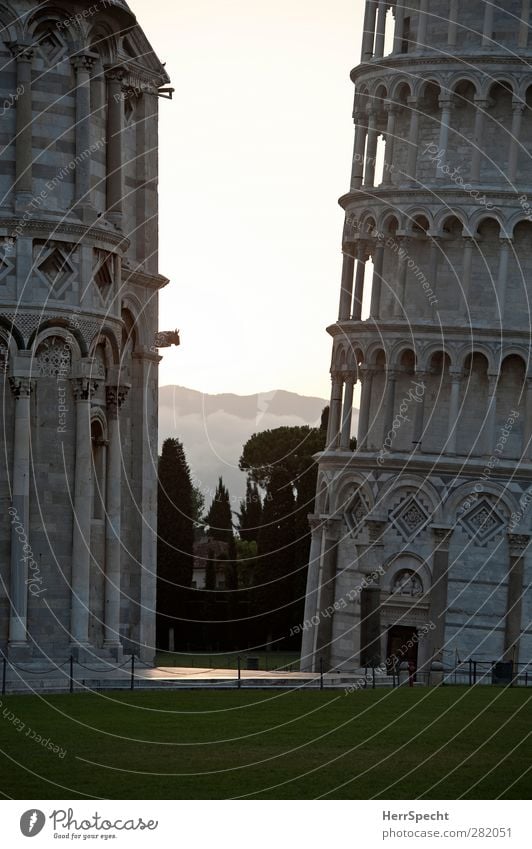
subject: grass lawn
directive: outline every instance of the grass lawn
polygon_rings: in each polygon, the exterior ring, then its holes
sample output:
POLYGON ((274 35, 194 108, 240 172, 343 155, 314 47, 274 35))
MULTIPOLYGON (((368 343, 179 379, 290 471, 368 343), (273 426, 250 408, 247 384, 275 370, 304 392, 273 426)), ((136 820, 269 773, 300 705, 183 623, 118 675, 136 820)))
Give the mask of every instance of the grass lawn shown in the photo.
POLYGON ((245 650, 240 652, 228 653, 180 653, 158 652, 156 656, 156 665, 161 667, 172 666, 201 668, 202 667, 224 669, 237 669, 239 655, 241 660, 241 668, 246 670, 246 658, 251 657, 259 659, 259 669, 266 671, 276 670, 280 669, 286 671, 299 671, 300 654, 292 652, 273 652, 245 650))
POLYGON ((358 691, 347 696, 342 692, 228 691, 117 693, 46 696, 4 696, 0 708, 0 790, 14 799, 81 798, 234 798, 372 798, 527 798, 530 787, 531 741, 531 692, 521 689, 444 687, 436 689, 358 691), (55 754, 46 744, 46 740, 62 750, 55 754), (45 743, 33 739, 37 733, 45 743))

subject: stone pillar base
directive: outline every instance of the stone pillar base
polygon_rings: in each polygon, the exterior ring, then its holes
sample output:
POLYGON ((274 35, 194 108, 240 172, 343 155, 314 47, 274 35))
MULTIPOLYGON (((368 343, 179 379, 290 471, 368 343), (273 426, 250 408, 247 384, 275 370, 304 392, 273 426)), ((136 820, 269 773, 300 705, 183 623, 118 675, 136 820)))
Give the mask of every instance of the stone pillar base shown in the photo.
POLYGON ((30 644, 26 642, 13 642, 8 645, 7 656, 8 661, 15 663, 27 663, 32 661, 32 649, 30 644))
POLYGON ((114 226, 116 230, 122 232, 123 228, 123 213, 110 212, 106 213, 106 218, 109 223, 114 226))
POLYGON ((97 650, 90 644, 71 644, 70 649, 71 655, 76 663, 88 664, 97 662, 97 650))
POLYGON ((104 642, 103 648, 112 658, 115 662, 120 663, 124 660, 124 653, 123 646, 119 643, 108 643, 104 642))

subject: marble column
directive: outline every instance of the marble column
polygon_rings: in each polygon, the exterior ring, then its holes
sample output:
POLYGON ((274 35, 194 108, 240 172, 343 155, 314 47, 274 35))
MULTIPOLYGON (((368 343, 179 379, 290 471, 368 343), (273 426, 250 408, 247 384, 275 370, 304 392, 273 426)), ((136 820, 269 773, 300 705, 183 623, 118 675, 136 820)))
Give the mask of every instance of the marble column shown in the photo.
POLYGON ((404 39, 404 30, 405 8, 405 0, 397 0, 396 7, 394 36, 393 53, 402 53, 402 47, 404 39))
POLYGON ((443 168, 447 163, 449 136, 453 103, 451 97, 439 98, 439 103, 441 110, 440 126, 439 145, 439 155, 442 154, 436 165, 436 179, 442 181, 446 179, 446 175, 443 168))
POLYGON ((96 386, 87 376, 72 380, 76 409, 76 428, 73 534, 72 551, 71 596, 71 639, 73 651, 77 654, 89 645, 90 577, 91 545, 92 491, 91 399, 96 386))
POLYGON ((395 317, 400 318, 405 314, 407 274, 408 268, 408 254, 410 242, 407 237, 397 237, 396 241, 400 244, 398 252, 397 289, 397 296, 394 300, 393 309, 393 313, 395 317))
POLYGON ((355 283, 352 310, 352 319, 356 321, 361 321, 362 311, 366 268, 366 264, 368 257, 366 249, 363 245, 359 245, 357 252, 357 261, 355 283))
POLYGON ((528 44, 528 40, 530 27, 530 0, 522 0, 521 16, 519 29, 518 42, 519 48, 526 48, 528 44))
POLYGON ((312 621, 318 609, 319 584, 321 560, 323 543, 323 523, 317 515, 312 514, 308 516, 311 533, 311 541, 305 601, 300 668, 302 672, 314 672, 315 661, 316 625, 312 621))
POLYGON ((493 45, 494 10, 494 0, 488 0, 485 3, 484 22, 483 27, 482 46, 487 47, 492 47, 493 45))
POLYGON ((325 671, 329 670, 331 665, 331 657, 333 653, 332 638, 333 615, 328 613, 335 600, 335 581, 336 577, 339 539, 342 525, 341 519, 335 518, 328 518, 324 524, 324 530, 323 549, 319 579, 318 603, 316 613, 319 620, 316 629, 315 660, 315 668, 319 670, 320 658, 323 662, 323 667, 325 671))
POLYGON ((407 164, 406 171, 406 177, 409 182, 414 183, 416 182, 418 152, 419 132, 419 102, 417 97, 408 97, 408 103, 410 110, 410 120, 409 143, 407 164))
POLYGON ((22 210, 33 198, 33 119, 32 96, 32 61, 34 53, 33 47, 23 42, 14 42, 9 45, 16 60, 17 72, 16 79, 18 96, 16 102, 16 157, 15 210, 22 210))
POLYGON ((137 377, 133 385, 134 396, 132 402, 137 398, 142 397, 142 430, 137 430, 136 443, 138 456, 142 458, 142 479, 141 506, 142 521, 141 536, 140 594, 139 627, 140 660, 147 663, 154 663, 155 643, 157 548, 157 467, 154 459, 157 455, 157 436, 153 424, 157 422, 158 408, 158 368, 162 358, 157 353, 137 345, 132 358, 137 377))
POLYGON ((341 372, 331 371, 331 377, 332 385, 327 438, 327 443, 326 450, 332 451, 337 449, 340 435, 340 427, 342 403, 343 381, 343 376, 341 372))
POLYGON ((461 369, 450 369, 449 374, 451 382, 451 387, 449 413, 448 440, 447 440, 445 453, 452 455, 456 455, 457 451, 457 432, 459 415, 461 383, 463 374, 461 369))
POLYGON ((417 37, 417 46, 421 49, 426 48, 427 44, 428 9, 428 0, 420 0, 418 32, 417 37))
POLYGON ((457 22, 458 16, 459 0, 450 0, 450 4, 448 24, 448 45, 452 47, 456 46, 457 42, 457 22))
POLYGON ((413 436, 412 440, 414 449, 420 452, 422 451, 422 442, 424 427, 425 402, 427 382, 429 376, 429 372, 416 372, 415 379, 425 387, 425 389, 420 397, 416 395, 417 401, 415 402, 414 413, 413 436))
MULTIPOLYGON (((438 265, 441 253, 439 236, 430 235, 429 268, 429 274, 431 287, 437 298, 438 280, 438 265)), ((431 316, 431 305, 427 300, 428 306, 427 312, 431 316)))
POLYGON ((353 289, 354 267, 354 257, 344 252, 343 257, 341 284, 341 288, 338 321, 350 320, 350 315, 353 289))
POLYGON ((363 451, 367 450, 367 444, 369 428, 370 414, 370 406, 373 378, 375 370, 367 366, 362 366, 359 372, 362 386, 357 442, 357 451, 363 451))
POLYGON ((383 272, 385 244, 382 236, 378 236, 374 249, 374 267, 371 296, 370 314, 371 318, 378 320, 380 317, 380 309, 382 285, 382 276, 383 272))
POLYGON ((430 589, 430 598, 428 619, 435 627, 430 632, 432 643, 429 654, 430 659, 444 662, 443 651, 445 643, 445 629, 448 600, 449 546, 453 531, 451 526, 434 524, 430 526, 433 533, 435 546, 433 555, 432 570, 432 583, 430 589))
POLYGON ((513 100, 513 113, 511 133, 507 178, 512 187, 517 177, 518 169, 519 153, 521 146, 521 131, 523 114, 526 104, 521 101, 513 100))
POLYGON ((392 182, 392 175, 394 164, 394 155, 396 124, 396 119, 399 109, 397 105, 390 103, 387 107, 388 116, 387 121, 384 169, 383 178, 383 185, 390 185, 392 182))
POLYGON ((377 26, 376 30, 374 54, 374 59, 382 58, 384 54, 386 21, 388 8, 388 4, 387 0, 379 0, 378 7, 377 26))
POLYGON ((475 240, 470 236, 463 236, 464 247, 463 249, 462 280, 462 289, 464 301, 464 311, 468 317, 470 313, 470 307, 469 302, 471 283, 471 278, 473 257, 473 253, 475 246, 475 240))
POLYGON ((500 246, 498 270, 497 275, 497 283, 498 315, 501 325, 503 324, 505 309, 506 294, 510 254, 513 242, 510 238, 502 237, 499 242, 500 246))
POLYGON ((377 125, 377 113, 372 107, 368 113, 368 123, 367 144, 365 162, 364 186, 369 187, 374 187, 375 179, 376 160, 378 136, 377 125))
POLYGON ((525 408, 525 416, 523 428, 522 447, 522 457, 528 462, 532 461, 532 376, 527 376, 526 381, 525 408))
POLYGON ((521 632, 522 602, 524 591, 523 581, 524 573, 524 562, 530 539, 529 535, 508 533, 510 564, 509 565, 505 623, 504 661, 511 661, 516 665, 519 661, 519 648, 521 632))
POLYGON ((124 105, 122 93, 122 83, 124 72, 120 69, 113 69, 106 72, 108 100, 107 135, 107 218, 120 230, 123 222, 124 179, 123 168, 123 119, 124 105))
POLYGON ((385 440, 392 430, 392 426, 394 417, 395 398, 396 388, 396 382, 399 375, 398 371, 392 368, 386 368, 386 387, 384 407, 384 418, 382 440, 385 440))
MULTIPOLYGON (((371 584, 362 590, 360 599, 361 605, 361 617, 360 640, 361 649, 360 666, 378 666, 381 661, 380 643, 381 639, 381 623, 380 582, 374 579, 371 584)), ((374 518, 370 516, 365 520, 368 531, 369 545, 366 552, 366 564, 365 569, 367 574, 376 571, 384 566, 384 534, 387 523, 380 518, 374 518)))
POLYGON ((350 448, 352 421, 353 401, 354 387, 357 381, 357 377, 356 373, 348 372, 345 377, 345 383, 343 407, 341 436, 340 445, 341 450, 348 451, 350 448))
POLYGON ((31 652, 27 630, 28 596, 28 562, 32 557, 30 535, 30 405, 32 382, 29 377, 10 377, 10 385, 15 401, 13 462, 11 507, 9 511, 11 526, 10 580, 9 593, 10 610, 8 651, 10 659, 15 661, 29 659, 31 652))
POLYGON ((367 120, 367 113, 355 113, 354 118, 356 124, 351 185, 353 190, 361 188, 364 170, 365 152, 368 131, 367 120))
POLYGON ((491 456, 495 448, 497 440, 495 431, 496 427, 497 388, 498 380, 498 373, 488 374, 488 390, 487 407, 485 421, 485 430, 482 449, 484 455, 491 456))
POLYGON ((485 144, 484 135, 485 116, 488 106, 488 101, 485 99, 479 99, 475 98, 475 121, 473 137, 473 143, 471 167, 471 182, 476 183, 480 182, 480 177, 482 153, 485 144))
POLYGON ((124 386, 106 386, 108 436, 106 492, 105 561, 106 565, 105 584, 105 623, 104 648, 111 652, 116 661, 120 659, 122 652, 122 646, 120 638, 121 556, 121 464, 122 466, 119 420, 119 411, 127 396, 128 388, 124 386))
POLYGON ((91 203, 91 166, 92 162, 91 147, 91 73, 96 58, 88 55, 78 55, 72 59, 72 64, 75 70, 76 78, 76 154, 75 189, 75 204, 82 220, 93 221, 96 215, 91 203))
POLYGON ((361 62, 368 62, 373 56, 373 52, 375 37, 375 30, 378 0, 366 0, 363 37, 362 41, 361 58, 361 62))

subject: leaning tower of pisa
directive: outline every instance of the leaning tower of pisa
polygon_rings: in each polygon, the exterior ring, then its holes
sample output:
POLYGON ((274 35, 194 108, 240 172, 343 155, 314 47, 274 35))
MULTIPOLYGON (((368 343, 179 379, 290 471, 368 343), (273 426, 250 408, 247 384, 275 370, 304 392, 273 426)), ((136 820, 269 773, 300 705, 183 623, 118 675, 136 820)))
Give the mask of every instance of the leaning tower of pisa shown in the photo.
POLYGON ((532 274, 532 38, 529 0, 473 1, 461 5, 455 0, 366 0, 361 62, 353 71, 355 138, 350 190, 339 200, 345 214, 339 319, 327 329, 332 338, 332 387, 327 447, 320 460, 315 512, 310 516, 312 534, 301 668, 316 669, 320 659, 331 669, 355 669, 401 655, 425 670, 431 662, 464 659, 524 663, 532 660, 531 600, 525 591, 532 574, 529 540, 532 529, 532 376, 530 357, 532 274), (352 434, 353 397, 360 386, 359 430, 352 434))
POLYGON ((118 660, 132 652, 148 661, 154 658, 156 570, 157 395, 158 352, 154 347, 158 321, 158 291, 169 281, 158 272, 158 98, 167 92, 168 76, 126 2, 116 0, 60 2, 9 0, 0 4, 0 351, 2 397, 0 491, 0 651, 14 663, 75 658, 80 661, 118 660))

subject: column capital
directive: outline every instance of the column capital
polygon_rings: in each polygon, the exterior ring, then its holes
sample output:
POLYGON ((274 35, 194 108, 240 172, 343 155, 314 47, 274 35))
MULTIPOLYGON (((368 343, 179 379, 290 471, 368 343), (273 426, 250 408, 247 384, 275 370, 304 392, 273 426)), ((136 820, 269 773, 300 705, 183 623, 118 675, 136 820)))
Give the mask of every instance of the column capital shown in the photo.
POLYGON ((33 44, 22 40, 17 41, 7 42, 7 45, 14 58, 18 61, 23 62, 31 62, 33 58, 35 51, 33 44))
POLYGON ((98 381, 85 377, 78 377, 71 379, 71 383, 74 397, 76 403, 81 402, 90 402, 94 394, 97 390, 98 385, 98 381))
POLYGON ((332 516, 324 518, 320 521, 329 538, 336 540, 339 538, 342 526, 342 521, 341 517, 337 516, 332 516))
POLYGON ((523 112, 527 104, 523 101, 518 99, 513 98, 515 99, 512 99, 512 108, 513 112, 518 114, 523 112))
POLYGON ((98 58, 98 54, 88 53, 82 53, 84 54, 79 54, 71 58, 71 63, 77 72, 84 71, 90 74, 98 58))
POLYGON ((433 524, 430 525, 437 547, 444 550, 448 548, 452 534, 454 530, 453 526, 433 524))
POLYGON ((511 557, 521 557, 525 552, 530 542, 531 537, 529 535, 510 533, 509 531, 508 538, 511 557))
POLYGON ((454 107, 454 99, 448 95, 443 97, 439 97, 438 102, 440 109, 445 110, 451 111, 454 107))
POLYGON ((130 389, 130 385, 126 384, 120 385, 106 385, 106 404, 110 417, 117 417, 120 409, 126 400, 130 389))
POLYGON ((126 75, 126 69, 120 66, 104 66, 104 74, 107 81, 114 83, 122 83, 126 75))
POLYGON ((393 381, 397 380, 401 373, 401 369, 394 366, 389 367, 387 366, 385 371, 386 375, 386 380, 393 381))
POLYGON ((397 115, 401 112, 401 105, 395 102, 387 102, 384 106, 385 112, 389 113, 387 114, 397 115))
POLYGON ((14 397, 17 400, 30 397, 34 381, 27 377, 21 377, 13 376, 9 378, 10 387, 14 397))
POLYGON ((482 109, 487 109, 490 104, 491 100, 489 98, 475 97, 474 100, 474 104, 477 108, 482 109))
POLYGON ((463 369, 455 367, 453 368, 449 368, 449 374, 451 382, 455 383, 461 382, 463 376, 463 369))

